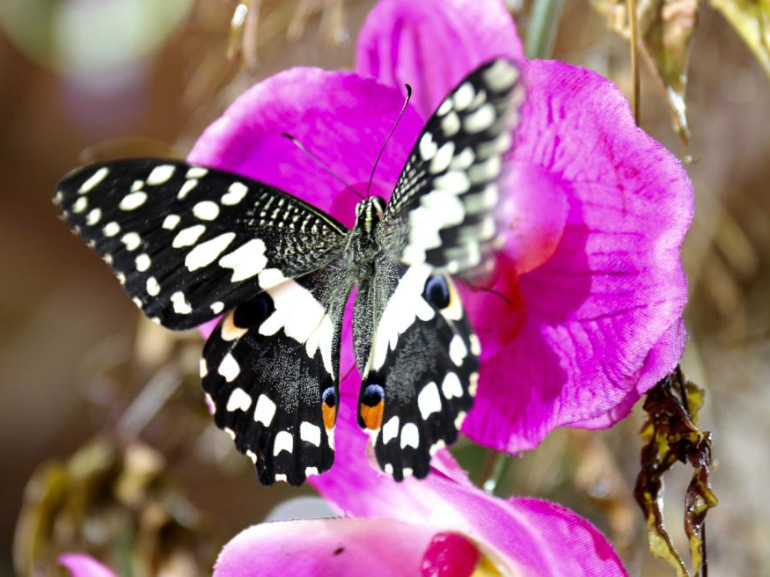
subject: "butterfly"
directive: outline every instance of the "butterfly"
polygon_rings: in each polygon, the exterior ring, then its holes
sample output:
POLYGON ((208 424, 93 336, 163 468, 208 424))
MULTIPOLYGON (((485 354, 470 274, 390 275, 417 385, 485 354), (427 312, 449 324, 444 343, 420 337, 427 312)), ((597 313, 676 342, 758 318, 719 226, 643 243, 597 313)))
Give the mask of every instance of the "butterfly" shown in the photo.
POLYGON ((502 199, 498 183, 524 98, 524 88, 517 65, 502 57, 480 66, 463 79, 432 114, 412 150, 388 202, 375 195, 359 201, 352 230, 311 205, 281 190, 226 171, 165 159, 134 159, 97 164, 72 171, 58 184, 54 201, 64 221, 108 262, 122 286, 147 317, 171 330, 189 329, 223 315, 203 348, 200 370, 203 387, 217 425, 229 433, 239 451, 253 460, 261 483, 268 485, 280 480, 299 486, 310 476, 330 470, 334 459, 334 431, 339 401, 341 335, 346 304, 355 286, 353 329, 356 365, 362 379, 357 408, 357 423, 370 433, 379 467, 398 481, 409 475, 426 477, 432 454, 455 440, 477 389, 480 347, 449 274, 472 278, 489 271, 495 251, 502 245, 504 227, 497 209, 502 199))

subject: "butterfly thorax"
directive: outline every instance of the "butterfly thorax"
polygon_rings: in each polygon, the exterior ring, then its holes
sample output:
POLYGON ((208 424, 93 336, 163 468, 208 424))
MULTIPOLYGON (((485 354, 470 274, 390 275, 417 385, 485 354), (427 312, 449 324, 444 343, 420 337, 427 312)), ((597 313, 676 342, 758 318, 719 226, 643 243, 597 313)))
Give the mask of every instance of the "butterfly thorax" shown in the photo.
POLYGON ((349 237, 347 256, 348 267, 354 271, 359 279, 369 275, 376 256, 380 250, 375 234, 378 226, 383 217, 386 204, 385 200, 378 196, 372 196, 363 200, 356 205, 356 223, 349 237))

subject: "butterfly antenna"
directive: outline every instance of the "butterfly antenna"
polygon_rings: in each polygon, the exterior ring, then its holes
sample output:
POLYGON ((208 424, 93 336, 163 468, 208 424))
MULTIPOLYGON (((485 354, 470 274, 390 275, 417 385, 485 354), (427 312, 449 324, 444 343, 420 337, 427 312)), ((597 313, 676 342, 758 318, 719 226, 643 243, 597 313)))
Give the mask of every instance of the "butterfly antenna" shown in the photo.
POLYGON ((410 100, 412 92, 412 88, 409 84, 405 84, 407 95, 402 107, 394 124, 387 136, 379 152, 372 169, 366 191, 366 198, 368 198, 373 179, 377 166, 388 143, 400 120, 403 115, 410 100))
POLYGON ((476 285, 464 279, 459 278, 458 280, 463 284, 468 287, 475 292, 483 292, 497 297, 504 301, 509 308, 515 308, 515 304, 511 299, 501 292, 494 289, 476 285))
POLYGON ((335 173, 321 160, 307 149, 298 139, 289 134, 284 132, 282 136, 288 139, 296 146, 316 163, 321 169, 344 185, 349 190, 355 194, 359 198, 363 200, 364 196, 335 173))

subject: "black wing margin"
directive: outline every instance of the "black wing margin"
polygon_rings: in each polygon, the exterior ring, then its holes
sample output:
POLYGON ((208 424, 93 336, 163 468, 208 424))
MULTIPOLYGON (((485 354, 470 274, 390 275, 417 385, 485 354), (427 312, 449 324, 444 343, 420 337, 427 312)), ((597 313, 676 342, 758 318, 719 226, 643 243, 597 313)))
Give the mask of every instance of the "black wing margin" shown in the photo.
POLYGON ((133 159, 93 165, 73 171, 59 183, 54 201, 62 217, 110 266, 127 292, 148 317, 171 329, 188 329, 211 319, 258 292, 283 281, 321 268, 338 255, 347 229, 327 215, 298 199, 274 188, 228 172, 189 165, 180 161, 149 159, 133 159))
POLYGON ((513 131, 519 120, 519 112, 526 95, 519 69, 512 61, 500 58, 483 65, 470 74, 448 95, 428 122, 409 156, 379 228, 379 240, 391 257, 408 264, 429 263, 440 273, 460 274, 466 277, 479 276, 489 271, 492 261, 488 256, 504 242, 502 221, 506 218, 498 211, 502 198, 497 183, 503 170, 503 158, 513 143, 513 131))

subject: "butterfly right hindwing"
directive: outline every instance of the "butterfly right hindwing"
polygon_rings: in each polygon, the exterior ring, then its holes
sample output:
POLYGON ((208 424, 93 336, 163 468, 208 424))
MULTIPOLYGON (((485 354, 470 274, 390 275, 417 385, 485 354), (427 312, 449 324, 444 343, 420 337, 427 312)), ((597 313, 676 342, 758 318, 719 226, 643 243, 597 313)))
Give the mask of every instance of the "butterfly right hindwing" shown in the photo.
POLYGON ((422 479, 428 474, 431 455, 437 450, 455 441, 462 421, 472 404, 478 377, 479 342, 466 317, 458 294, 448 276, 432 274, 431 266, 423 264, 409 266, 382 258, 378 263, 377 272, 371 284, 357 293, 354 330, 358 342, 357 358, 362 377, 358 413, 358 423, 372 435, 375 452, 380 467, 399 481, 410 474, 422 479), (363 319, 378 319, 370 336, 362 335, 363 319))
POLYGON ((338 400, 340 338, 343 313, 353 283, 339 282, 339 271, 331 267, 295 280, 287 280, 238 306, 224 317, 205 345, 201 369, 203 386, 209 398, 216 424, 230 433, 238 450, 254 461, 260 481, 268 486, 278 479, 299 486, 309 476, 329 470, 334 460, 334 429, 338 400))

